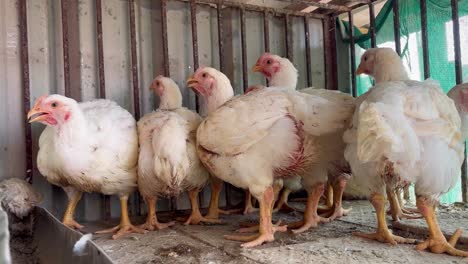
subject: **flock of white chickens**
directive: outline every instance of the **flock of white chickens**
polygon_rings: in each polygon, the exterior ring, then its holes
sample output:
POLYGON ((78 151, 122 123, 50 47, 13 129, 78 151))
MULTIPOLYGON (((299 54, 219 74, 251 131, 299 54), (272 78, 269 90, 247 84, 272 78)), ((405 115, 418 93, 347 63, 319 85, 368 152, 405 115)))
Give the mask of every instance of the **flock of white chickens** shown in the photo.
POLYGON ((269 81, 271 87, 253 86, 243 95, 235 96, 230 81, 223 73, 208 67, 199 68, 187 81, 187 85, 203 98, 204 118, 182 106, 182 98, 178 85, 172 80, 162 76, 157 77, 150 86, 160 99, 159 108, 136 122, 132 115, 112 101, 101 100, 79 103, 72 99, 57 94, 39 98, 27 116, 30 122, 40 122, 47 126, 40 138, 37 162, 40 172, 50 183, 62 187, 70 198, 63 220, 64 225, 74 228, 83 228, 74 219, 74 212, 83 192, 97 192, 109 195, 118 195, 121 202, 121 221, 118 226, 97 233, 113 233, 114 239, 131 232, 142 233, 171 226, 174 222, 160 223, 156 215, 156 202, 159 197, 174 197, 187 191, 193 208, 191 214, 184 224, 197 224, 201 222, 219 223, 219 213, 229 213, 218 208, 218 200, 223 181, 248 191, 245 214, 253 211, 250 196, 259 201, 260 224, 240 231, 257 233, 248 236, 232 235, 225 238, 245 242, 242 247, 252 247, 274 240, 274 233, 292 228, 295 234, 350 213, 341 206, 342 195, 348 180, 367 194, 377 213, 378 225, 377 232, 372 234, 357 233, 358 236, 390 243, 414 243, 414 240, 393 235, 386 225, 385 206, 387 198, 392 202, 391 210, 399 213, 403 211, 396 197, 399 190, 410 184, 415 184, 418 211, 426 220, 430 231, 428 240, 417 245, 418 250, 428 249, 433 252, 468 257, 468 253, 454 248, 461 231, 447 241, 439 228, 435 213, 435 209, 439 196, 452 188, 458 179, 464 155, 464 141, 467 136, 468 89, 456 87, 446 96, 436 82, 428 80, 422 82, 410 80, 398 55, 390 48, 369 49, 362 57, 358 72, 374 76, 375 86, 357 99, 337 91, 309 88, 296 91, 298 74, 292 63, 286 59, 267 53, 259 58, 252 71, 262 73, 269 81), (272 224, 274 205, 284 187, 276 209, 286 206, 288 194, 303 188, 309 193, 303 221, 286 225, 272 224), (127 210, 127 198, 137 187, 149 207, 146 223, 138 227, 131 224, 127 210), (209 181, 211 185, 211 201, 207 216, 202 216, 197 201, 198 193, 209 181), (327 208, 319 208, 319 201, 329 182, 334 197, 327 208))

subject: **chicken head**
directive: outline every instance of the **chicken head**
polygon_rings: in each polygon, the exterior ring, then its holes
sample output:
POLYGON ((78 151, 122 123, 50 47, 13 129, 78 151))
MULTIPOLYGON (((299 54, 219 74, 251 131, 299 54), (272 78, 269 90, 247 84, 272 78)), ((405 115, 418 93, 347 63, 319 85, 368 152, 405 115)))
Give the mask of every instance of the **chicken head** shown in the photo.
POLYGON ((179 88, 177 84, 170 78, 160 75, 155 78, 149 88, 154 91, 156 95, 160 98, 160 102, 159 109, 169 110, 170 109, 174 109, 182 107, 182 96, 179 88))
POLYGON ((39 122, 47 125, 54 126, 66 123, 72 116, 73 108, 77 106, 77 102, 75 100, 59 95, 51 95, 47 96, 41 96, 36 102, 33 108, 29 112, 27 116, 29 123, 35 122, 39 122))

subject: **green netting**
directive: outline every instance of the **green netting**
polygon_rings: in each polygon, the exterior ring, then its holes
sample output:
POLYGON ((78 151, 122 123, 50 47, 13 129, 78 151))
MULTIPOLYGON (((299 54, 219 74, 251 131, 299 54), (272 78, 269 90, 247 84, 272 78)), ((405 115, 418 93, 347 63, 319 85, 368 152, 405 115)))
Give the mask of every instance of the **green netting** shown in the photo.
MULTIPOLYGON (((430 72, 431 79, 438 80, 446 93, 455 85, 455 68, 454 64, 452 12, 450 0, 427 0, 427 20, 430 72)), ((400 37, 403 61, 409 72, 411 79, 420 80, 424 79, 421 28, 420 0, 399 1, 400 37)), ((392 10, 393 2, 389 0, 376 17, 376 42, 379 47, 386 47, 395 48, 393 14, 392 10)), ((458 4, 460 21, 460 31, 462 35, 462 58, 468 58, 468 49, 464 48, 465 42, 464 36, 467 36, 468 12, 468 0, 459 0, 458 4)), ((357 28, 353 28, 356 56, 355 66, 358 66, 361 54, 370 46, 370 33, 363 33, 357 28)), ((455 188, 441 198, 441 202, 450 203, 461 200, 461 183, 459 182, 455 188)), ((356 78, 358 95, 364 93, 372 86, 372 82, 368 76, 362 75, 356 78)), ((342 34, 342 41, 349 43, 349 24, 337 18, 337 22, 342 34)), ((468 81, 468 61, 463 61, 463 80, 468 81)))

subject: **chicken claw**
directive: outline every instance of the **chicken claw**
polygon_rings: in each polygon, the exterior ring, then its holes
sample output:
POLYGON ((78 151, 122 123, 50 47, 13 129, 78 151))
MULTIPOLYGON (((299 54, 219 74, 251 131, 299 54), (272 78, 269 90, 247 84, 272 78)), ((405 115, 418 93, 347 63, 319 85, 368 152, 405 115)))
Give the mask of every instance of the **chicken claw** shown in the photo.
POLYGON ((167 223, 161 223, 159 222, 157 217, 155 208, 156 206, 156 199, 154 198, 147 198, 145 199, 148 205, 148 214, 147 219, 145 223, 139 226, 139 228, 150 231, 159 230, 167 228, 175 224, 175 222, 174 221, 167 223))
POLYGON ((73 229, 80 229, 84 228, 84 226, 79 224, 80 223, 77 223, 74 219, 70 218, 65 218, 62 223, 66 226, 73 229))
POLYGON ((304 232, 312 227, 316 227, 320 222, 328 222, 331 220, 322 217, 317 214, 317 209, 320 198, 324 190, 324 184, 319 184, 314 187, 310 193, 308 194, 308 198, 304 215, 304 220, 287 225, 291 228, 298 228, 291 231, 296 234, 304 232))
POLYGON ((95 232, 97 234, 115 233, 112 237, 114 240, 119 238, 126 234, 132 233, 136 233, 143 234, 147 233, 148 231, 142 229, 134 226, 130 224, 126 225, 121 225, 121 224, 117 226, 109 229, 108 229, 95 232))

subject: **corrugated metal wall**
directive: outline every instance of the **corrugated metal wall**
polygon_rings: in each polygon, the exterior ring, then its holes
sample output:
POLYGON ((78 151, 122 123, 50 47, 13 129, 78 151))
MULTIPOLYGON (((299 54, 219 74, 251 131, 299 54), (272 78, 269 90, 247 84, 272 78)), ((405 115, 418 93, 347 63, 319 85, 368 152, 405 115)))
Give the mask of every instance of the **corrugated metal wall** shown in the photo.
MULTIPOLYGON (((22 80, 18 0, 0 0, 0 164, 1 178, 24 177, 26 172, 22 80)), ((31 96, 31 105, 40 95, 54 93, 64 94, 64 70, 61 1, 53 0, 27 0, 29 69, 31 96)), ((102 0, 103 49, 106 97, 113 100, 133 113, 133 101, 128 0, 102 0)), ((96 9, 94 0, 69 1, 67 12, 69 37, 70 81, 72 95, 83 100, 89 100, 99 96, 99 70, 96 25, 96 9)), ((141 0, 135 2, 136 34, 140 107, 142 115, 149 112, 157 106, 157 101, 148 89, 153 77, 164 73, 164 58, 162 32, 161 1, 141 0)), ((170 76, 181 86, 185 106, 195 110, 195 95, 185 87, 185 80, 193 71, 192 39, 189 2, 168 1, 167 8, 169 63, 170 76)), ((242 71, 240 18, 238 9, 226 8, 223 12, 225 72, 230 77, 237 94, 242 91, 242 71)), ((215 7, 198 5, 197 11, 199 64, 219 68, 217 15, 215 7)), ((322 23, 321 19, 309 19, 312 82, 315 87, 324 87, 324 57, 322 23)), ((247 61, 249 69, 264 50, 263 25, 262 16, 255 12, 246 12, 247 61)), ((292 17, 293 59, 300 73, 299 87, 306 87, 306 59, 304 25, 303 18, 292 17)), ((66 204, 66 197, 61 189, 49 185, 35 168, 32 182, 45 196, 44 205, 60 217, 66 204)), ((285 26, 283 18, 270 16, 270 52, 286 56, 285 26)), ((77 211, 78 219, 95 220, 103 216, 102 196, 98 194, 86 194, 77 211)), ((37 149, 37 140, 44 126, 39 124, 32 124, 33 144, 33 159, 35 163, 37 149)), ((177 209, 189 208, 188 199, 184 196, 177 200, 177 209)), ((249 85, 265 81, 257 74, 248 74, 249 85)), ((117 198, 112 198, 112 216, 117 216, 119 212, 117 198)), ((159 210, 170 209, 166 200, 159 203, 159 210)), ((204 195, 205 207, 210 195, 204 195)))

